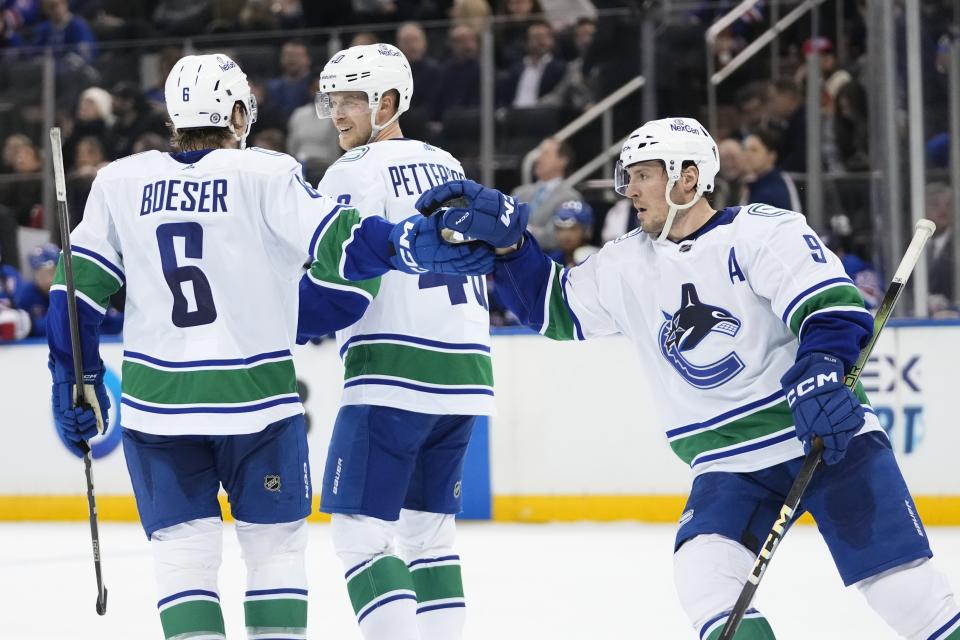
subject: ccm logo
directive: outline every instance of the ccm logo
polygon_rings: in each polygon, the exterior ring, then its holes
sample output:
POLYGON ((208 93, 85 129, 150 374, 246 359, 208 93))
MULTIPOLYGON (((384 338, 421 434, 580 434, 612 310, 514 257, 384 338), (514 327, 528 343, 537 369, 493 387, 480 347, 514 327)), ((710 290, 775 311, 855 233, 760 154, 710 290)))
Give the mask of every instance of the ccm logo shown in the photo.
POLYGON ((787 396, 788 406, 792 407, 798 399, 817 388, 821 387, 830 382, 839 383, 837 372, 832 372, 828 374, 819 374, 813 377, 803 380, 788 391, 787 396))
POLYGON ((412 253, 410 236, 414 226, 411 221, 404 221, 403 232, 399 240, 400 250, 400 256, 404 263, 413 270, 417 272, 425 272, 426 270, 419 267, 412 253))
POLYGON ((511 217, 515 209, 514 202, 513 198, 509 196, 504 196, 505 212, 500 216, 500 220, 505 226, 509 226, 511 217))

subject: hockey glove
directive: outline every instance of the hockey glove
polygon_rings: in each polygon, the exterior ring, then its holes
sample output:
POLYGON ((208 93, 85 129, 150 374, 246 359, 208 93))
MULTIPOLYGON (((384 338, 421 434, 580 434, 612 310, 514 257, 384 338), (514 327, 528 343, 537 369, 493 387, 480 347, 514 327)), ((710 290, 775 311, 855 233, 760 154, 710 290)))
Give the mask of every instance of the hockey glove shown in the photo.
POLYGON ((70 449, 79 455, 85 455, 87 448, 86 441, 93 437, 106 431, 109 420, 108 412, 111 405, 108 393, 103 381, 104 368, 102 361, 96 371, 84 373, 84 405, 74 408, 75 392, 73 369, 51 361, 48 365, 53 376, 52 405, 55 424, 61 438, 70 449))
POLYGON ((822 353, 810 353, 796 362, 780 380, 794 418, 797 438, 803 443, 805 452, 809 452, 813 437, 820 437, 824 444, 823 461, 829 465, 839 462, 844 456, 849 442, 864 424, 864 410, 856 396, 844 383, 843 365, 836 357, 822 353))
POLYGON ((436 212, 442 219, 443 227, 460 233, 468 240, 481 240, 497 248, 509 248, 517 245, 526 227, 529 214, 529 205, 517 201, 512 197, 469 180, 456 180, 435 187, 422 194, 415 206, 424 216, 436 212), (463 206, 445 207, 444 203, 461 197, 463 206))
POLYGON ((492 272, 494 264, 494 251, 486 244, 475 242, 460 244, 450 244, 442 239, 440 231, 441 218, 437 217, 426 218, 418 214, 395 225, 389 236, 396 253, 390 259, 391 263, 397 270, 409 273, 423 273, 428 271, 444 274, 483 275, 492 272))

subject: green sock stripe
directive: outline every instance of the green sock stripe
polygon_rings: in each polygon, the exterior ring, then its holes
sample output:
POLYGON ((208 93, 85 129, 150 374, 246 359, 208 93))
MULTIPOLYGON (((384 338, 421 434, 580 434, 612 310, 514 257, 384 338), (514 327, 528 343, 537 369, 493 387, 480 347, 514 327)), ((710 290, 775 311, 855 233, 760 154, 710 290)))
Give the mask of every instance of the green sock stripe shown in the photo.
POLYGON ((960 613, 959 613, 931 636, 930 640, 960 640, 960 613))
POLYGON ((174 605, 159 612, 164 635, 167 640, 184 639, 214 634, 225 635, 225 628, 221 609, 218 602, 209 600, 194 600, 174 605))
MULTIPOLYGON (((765 618, 757 613, 753 613, 743 619, 735 636, 735 640, 776 640, 773 630, 765 618)), ((706 636, 704 640, 717 640, 721 634, 726 620, 726 616, 718 622, 716 627, 706 636)))
POLYGON ((415 592, 413 580, 407 567, 400 558, 393 556, 383 556, 352 575, 348 578, 347 587, 350 599, 354 610, 357 615, 369 604, 381 596, 390 592, 403 591, 415 592))
POLYGON ((263 633, 265 629, 287 629, 294 633, 303 634, 307 627, 308 602, 304 599, 276 598, 278 599, 266 599, 248 600, 244 601, 245 623, 249 633, 253 633, 255 629, 259 633, 263 633))
POLYGON ((422 603, 437 600, 464 597, 461 569, 459 564, 423 568, 411 571, 413 581, 417 595, 418 602, 422 603))

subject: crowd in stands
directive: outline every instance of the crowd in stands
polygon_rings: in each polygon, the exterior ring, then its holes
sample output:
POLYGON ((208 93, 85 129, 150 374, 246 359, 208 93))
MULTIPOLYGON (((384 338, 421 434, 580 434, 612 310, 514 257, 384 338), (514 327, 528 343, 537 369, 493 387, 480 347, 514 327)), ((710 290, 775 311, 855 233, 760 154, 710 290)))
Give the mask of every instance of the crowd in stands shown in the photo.
MULTIPOLYGON (((0 307, 12 328, 21 271, 33 273, 30 246, 41 244, 56 224, 43 209, 40 46, 55 46, 56 122, 63 129, 72 225, 78 220, 97 169, 114 159, 146 150, 170 150, 162 85, 171 67, 187 50, 180 43, 184 37, 221 36, 211 47, 229 51, 248 74, 260 111, 249 144, 290 154, 302 162, 307 180, 315 184, 341 153, 335 129, 316 117, 313 102, 320 71, 332 52, 351 45, 391 41, 403 51, 412 66, 415 88, 411 108, 402 121, 405 135, 442 146, 462 160, 469 176, 479 177, 481 38, 489 23, 494 37, 497 186, 531 204, 530 231, 561 262, 574 265, 602 244, 638 226, 628 200, 610 200, 563 185, 563 177, 599 151, 595 132, 586 148, 582 136, 561 142, 549 136, 639 71, 639 12, 603 21, 603 10, 635 7, 635 3, 619 0, 169 0, 0 0, 0 129, 3 133, 0 167, 0 263, 3 267, 0 307), (298 38, 283 37, 280 29, 342 27, 337 34, 298 38), (520 160, 530 149, 537 149, 533 182, 521 185, 520 160), (177 37, 141 49, 128 41, 177 37), (274 34, 267 40, 250 35, 266 31, 274 34)), ((845 3, 846 31, 811 38, 800 28, 782 35, 779 77, 771 78, 770 69, 746 67, 721 97, 720 126, 716 132, 722 169, 710 200, 716 209, 755 201, 802 212, 807 158, 806 61, 817 52, 821 79, 822 167, 828 175, 865 175, 870 166, 863 2, 845 3)), ((729 0, 695 2, 658 35, 658 100, 661 112, 704 118, 703 29, 739 2, 729 0)), ((825 240, 845 261, 868 301, 879 289, 880 275, 873 265, 873 225, 866 177, 859 180, 827 182, 825 240)), ((958 315, 953 277, 950 187, 935 178, 927 191, 928 217, 941 217, 931 253, 931 311, 942 316, 958 315)), ((952 17, 939 20, 926 6, 925 93, 936 98, 945 92, 947 62, 944 38, 952 17)), ((717 64, 720 69, 769 25, 765 1, 755 7, 718 38, 717 64)), ((949 159, 943 100, 928 100, 928 168, 946 168, 949 159)), ((637 125, 638 100, 621 106, 626 115, 620 136, 637 125)), ((490 307, 496 324, 510 324, 509 313, 498 317, 493 300, 490 307)), ((36 333, 43 323, 33 319, 27 331, 36 333)))

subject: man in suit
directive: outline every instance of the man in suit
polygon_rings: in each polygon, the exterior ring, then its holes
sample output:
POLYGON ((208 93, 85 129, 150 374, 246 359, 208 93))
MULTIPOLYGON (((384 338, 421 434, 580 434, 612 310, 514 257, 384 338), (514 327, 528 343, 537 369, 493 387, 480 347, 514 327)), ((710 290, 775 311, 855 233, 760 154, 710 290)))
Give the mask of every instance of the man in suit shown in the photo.
POLYGON ((931 239, 927 254, 928 264, 928 282, 931 312, 937 314, 957 306, 957 299, 954 278, 954 259, 952 219, 953 193, 951 187, 942 182, 934 182, 927 185, 925 192, 926 210, 926 217, 933 221, 937 227, 935 234, 931 239))
POLYGON ((518 200, 529 204, 530 210, 528 229, 545 250, 553 249, 556 244, 552 219, 553 213, 566 201, 583 201, 582 195, 571 187, 561 187, 561 183, 573 161, 573 151, 567 143, 549 137, 541 142, 538 148, 539 152, 534 167, 536 182, 522 185, 516 188, 512 195, 518 200))
POLYGON ((517 63, 511 68, 508 81, 505 85, 501 100, 502 104, 520 108, 536 106, 539 100, 553 89, 563 79, 567 63, 553 56, 555 41, 553 29, 546 21, 534 21, 527 27, 527 54, 522 61, 517 63))

